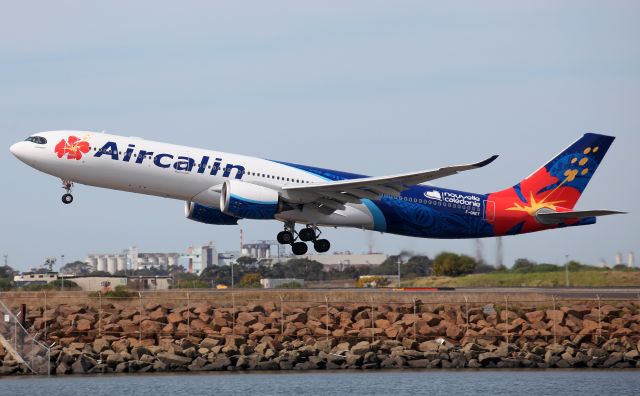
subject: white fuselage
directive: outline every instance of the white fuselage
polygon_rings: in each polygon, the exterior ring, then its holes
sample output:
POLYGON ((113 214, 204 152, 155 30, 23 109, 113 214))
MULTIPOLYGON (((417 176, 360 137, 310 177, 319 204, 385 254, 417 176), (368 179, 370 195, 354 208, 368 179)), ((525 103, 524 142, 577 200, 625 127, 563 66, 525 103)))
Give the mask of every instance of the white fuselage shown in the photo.
POLYGON ((80 131, 53 131, 34 134, 46 139, 46 143, 37 144, 31 141, 20 142, 11 147, 11 152, 22 161, 39 171, 76 183, 118 190, 158 196, 197 203, 215 208, 220 208, 220 186, 228 179, 240 180, 276 190, 295 207, 279 213, 274 218, 283 221, 371 229, 373 225, 372 215, 364 204, 348 204, 346 208, 328 215, 308 205, 295 206, 297 200, 304 201, 304 195, 289 195, 281 188, 285 186, 324 182, 323 178, 303 170, 268 160, 247 156, 157 142, 135 137, 127 137, 103 133, 80 131), (59 146, 71 136, 76 136, 80 141, 88 143, 89 151, 80 153, 80 157, 68 151, 78 150, 79 146, 67 145, 63 152, 59 146))

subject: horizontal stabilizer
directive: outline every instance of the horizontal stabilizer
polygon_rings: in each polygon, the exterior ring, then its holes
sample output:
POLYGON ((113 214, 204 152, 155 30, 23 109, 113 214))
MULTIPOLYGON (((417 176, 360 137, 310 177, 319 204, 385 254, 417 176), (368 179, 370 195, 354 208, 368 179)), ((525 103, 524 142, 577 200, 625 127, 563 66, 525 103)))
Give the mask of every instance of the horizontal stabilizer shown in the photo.
POLYGON ((626 214, 627 212, 614 211, 610 210, 587 210, 585 211, 554 212, 550 212, 538 213, 536 216, 539 221, 543 224, 556 224, 564 222, 568 220, 576 220, 590 217, 594 217, 610 215, 617 214, 626 214))

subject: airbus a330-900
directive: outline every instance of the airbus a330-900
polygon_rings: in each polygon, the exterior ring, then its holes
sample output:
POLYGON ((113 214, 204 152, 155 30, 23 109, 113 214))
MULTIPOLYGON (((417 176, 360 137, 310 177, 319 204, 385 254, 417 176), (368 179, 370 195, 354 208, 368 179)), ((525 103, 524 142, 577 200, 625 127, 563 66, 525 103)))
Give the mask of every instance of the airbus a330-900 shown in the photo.
POLYGON ((83 131, 49 131, 35 134, 9 148, 16 157, 31 167, 61 179, 66 192, 61 198, 64 204, 73 202, 71 191, 74 183, 176 199, 185 201, 185 212, 188 219, 209 224, 232 225, 243 219, 275 219, 284 223, 284 228, 277 236, 278 243, 291 245, 294 254, 306 254, 309 241, 318 253, 330 250, 330 242, 320 237, 320 226, 350 227, 423 238, 477 238, 519 234, 570 226, 593 224, 598 216, 620 213, 608 210, 574 210, 574 207, 613 141, 613 137, 590 133, 584 135, 546 164, 513 186, 494 193, 473 193, 435 187, 426 182, 488 165, 498 156, 492 156, 480 162, 388 176, 376 177, 253 157, 163 143, 138 138, 83 131), (296 224, 303 225, 296 231, 296 224))

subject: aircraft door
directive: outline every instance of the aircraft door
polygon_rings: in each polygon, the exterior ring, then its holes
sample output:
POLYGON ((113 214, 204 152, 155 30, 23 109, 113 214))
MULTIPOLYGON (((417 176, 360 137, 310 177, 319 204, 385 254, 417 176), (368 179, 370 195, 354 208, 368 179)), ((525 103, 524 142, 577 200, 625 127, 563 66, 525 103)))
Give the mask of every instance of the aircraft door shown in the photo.
POLYGON ((495 202, 493 201, 483 200, 483 219, 490 223, 494 222, 495 218, 495 202))

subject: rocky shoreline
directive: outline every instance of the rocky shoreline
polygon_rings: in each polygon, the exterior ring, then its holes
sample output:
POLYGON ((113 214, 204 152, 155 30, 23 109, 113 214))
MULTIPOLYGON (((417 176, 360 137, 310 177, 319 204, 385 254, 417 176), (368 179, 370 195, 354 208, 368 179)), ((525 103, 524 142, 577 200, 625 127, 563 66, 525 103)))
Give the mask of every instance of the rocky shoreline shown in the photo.
MULTIPOLYGON (((141 307, 120 303, 70 305, 61 303, 54 308, 28 307, 26 329, 37 340, 55 344, 48 352, 27 341, 16 348, 26 363, 22 363, 7 349, 0 345, 0 375, 32 374, 30 367, 38 373, 73 374, 200 371, 439 368, 640 368, 640 317, 637 306, 629 301, 598 306, 595 302, 562 305, 557 308, 488 305, 470 308, 464 305, 425 304, 345 304, 323 305, 318 303, 282 304, 268 302, 232 307, 206 303, 189 306, 150 302, 141 307)), ((11 326, 2 322, 0 331, 7 339, 11 334, 11 326)))

